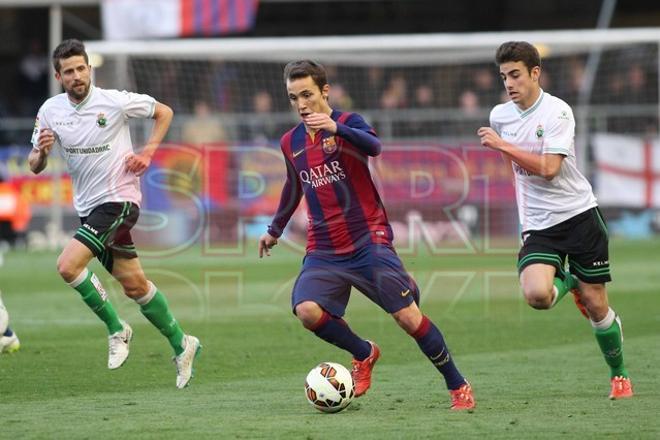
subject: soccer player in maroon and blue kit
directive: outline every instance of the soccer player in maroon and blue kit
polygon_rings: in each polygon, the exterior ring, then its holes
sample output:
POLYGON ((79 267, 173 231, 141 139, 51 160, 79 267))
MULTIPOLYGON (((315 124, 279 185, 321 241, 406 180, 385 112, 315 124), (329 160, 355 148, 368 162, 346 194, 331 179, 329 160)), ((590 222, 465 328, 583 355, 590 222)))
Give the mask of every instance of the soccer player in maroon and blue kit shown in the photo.
POLYGON ((303 266, 292 292, 292 309, 305 327, 322 339, 351 353, 356 396, 364 395, 370 386, 372 370, 381 353, 376 343, 358 337, 342 318, 350 295, 351 287, 355 287, 392 316, 401 327, 414 338, 423 352, 443 375, 450 393, 454 410, 473 409, 475 402, 470 385, 457 369, 439 330, 418 308, 419 291, 415 282, 406 272, 392 245, 393 234, 383 205, 372 180, 368 166, 368 157, 380 155, 381 145, 374 131, 359 114, 333 110, 328 103, 329 87, 323 65, 307 60, 290 62, 283 71, 290 104, 303 120, 280 139, 287 168, 287 179, 283 189, 277 213, 268 229, 259 240, 259 256, 269 255, 304 194, 308 208, 308 241, 303 266))

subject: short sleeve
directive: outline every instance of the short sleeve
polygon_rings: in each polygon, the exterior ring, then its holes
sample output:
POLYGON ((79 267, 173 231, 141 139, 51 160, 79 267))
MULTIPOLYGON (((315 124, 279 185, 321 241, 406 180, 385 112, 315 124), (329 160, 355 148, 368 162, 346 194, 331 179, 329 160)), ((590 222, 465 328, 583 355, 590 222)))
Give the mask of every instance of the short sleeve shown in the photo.
POLYGON ((567 156, 571 154, 574 140, 575 130, 575 121, 570 107, 566 106, 558 108, 548 120, 548 125, 544 134, 543 150, 543 154, 560 154, 567 156))
POLYGON ((43 106, 39 111, 35 119, 34 125, 31 138, 31 143, 34 148, 38 149, 39 136, 40 130, 46 128, 50 128, 45 116, 45 112, 43 106))
POLYGON ((494 109, 490 112, 489 117, 489 124, 492 129, 499 135, 501 136, 499 125, 499 124, 496 123, 494 116, 494 110, 496 109, 494 109))
POLYGON ((154 98, 148 95, 124 91, 119 92, 118 90, 115 95, 117 98, 124 114, 127 119, 136 118, 149 118, 153 117, 156 101, 154 98))

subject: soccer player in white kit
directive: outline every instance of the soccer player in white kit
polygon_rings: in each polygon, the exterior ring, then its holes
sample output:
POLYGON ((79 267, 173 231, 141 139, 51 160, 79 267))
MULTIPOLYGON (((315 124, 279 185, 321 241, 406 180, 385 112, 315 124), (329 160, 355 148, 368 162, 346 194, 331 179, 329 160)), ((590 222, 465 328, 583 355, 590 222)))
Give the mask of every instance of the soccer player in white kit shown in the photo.
POLYGON ((106 325, 109 333, 109 351, 108 368, 115 369, 123 365, 128 356, 132 330, 129 325, 118 317, 99 279, 86 265, 96 256, 108 271, 122 286, 125 294, 138 303, 144 316, 167 338, 175 353, 174 361, 177 369, 176 386, 183 389, 191 380, 193 362, 202 346, 196 337, 185 334, 170 311, 165 297, 144 274, 129 231, 138 220, 141 197, 139 178, 149 166, 153 155, 167 132, 173 116, 172 109, 147 95, 94 87, 91 83, 91 68, 83 43, 73 38, 62 42, 53 52, 54 75, 66 91, 47 100, 39 110, 32 138, 33 147, 28 159, 31 170, 38 175, 47 165, 47 157, 56 142, 73 181, 74 205, 82 224, 58 258, 57 269, 64 280, 81 295, 84 301, 106 325), (127 121, 132 118, 153 118, 155 122, 149 139, 140 153, 134 153, 127 121))
POLYGON ((632 397, 634 391, 623 361, 621 320, 609 306, 605 283, 611 281, 609 266, 607 228, 589 183, 576 167, 574 140, 575 123, 571 107, 562 100, 540 89, 541 60, 537 49, 529 43, 512 41, 501 44, 496 53, 495 60, 510 101, 494 107, 490 115, 490 127, 481 127, 478 131, 482 145, 500 152, 506 161, 511 163, 514 172, 517 201, 522 233, 522 246, 518 259, 518 269, 524 297, 530 306, 537 309, 550 309, 568 292, 572 291, 580 309, 590 321, 600 348, 610 369, 611 399, 632 397), (566 257, 571 272, 564 271, 566 257))

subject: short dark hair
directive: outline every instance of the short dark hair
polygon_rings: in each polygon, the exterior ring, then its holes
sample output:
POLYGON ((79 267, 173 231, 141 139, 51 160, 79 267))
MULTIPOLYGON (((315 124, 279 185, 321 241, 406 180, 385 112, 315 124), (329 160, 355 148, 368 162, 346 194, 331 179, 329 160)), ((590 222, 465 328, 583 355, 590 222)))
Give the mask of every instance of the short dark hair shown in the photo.
POLYGON ((56 72, 60 72, 60 60, 76 56, 83 56, 86 64, 89 64, 89 59, 84 45, 80 40, 74 39, 68 39, 61 42, 54 50, 52 56, 52 61, 56 72))
POLYGON ((510 41, 501 44, 497 50, 495 57, 496 63, 498 66, 507 62, 523 62, 531 74, 532 67, 541 66, 541 60, 538 50, 530 43, 523 41, 510 41))
POLYGON ((327 77, 325 67, 317 62, 310 60, 291 61, 284 67, 284 81, 304 78, 311 76, 316 85, 321 89, 327 84, 327 77))

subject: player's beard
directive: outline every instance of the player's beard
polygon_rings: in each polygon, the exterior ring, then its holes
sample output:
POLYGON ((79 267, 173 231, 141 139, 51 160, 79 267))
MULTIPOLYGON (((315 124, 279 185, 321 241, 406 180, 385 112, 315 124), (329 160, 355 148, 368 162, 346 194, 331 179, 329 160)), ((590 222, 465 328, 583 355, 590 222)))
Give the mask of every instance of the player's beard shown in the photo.
POLYGON ((90 82, 84 83, 81 84, 73 85, 68 89, 66 91, 69 96, 75 101, 81 101, 86 97, 89 92, 90 82), (84 85, 84 87, 80 88, 79 85, 84 85), (82 90, 82 92, 78 92, 77 90, 82 90))

